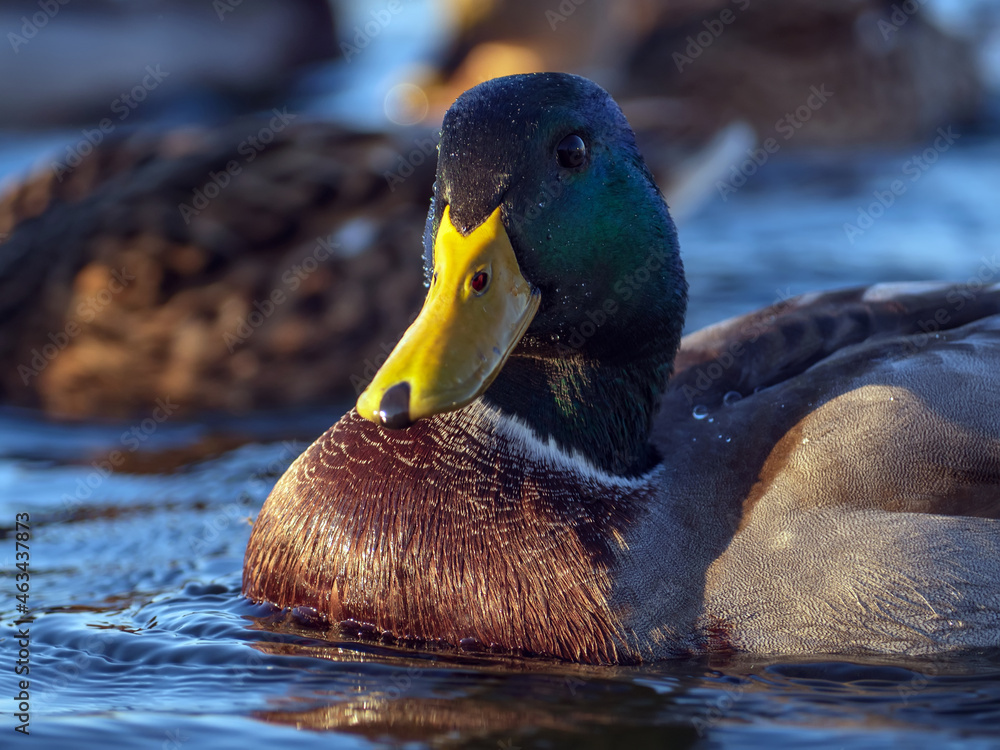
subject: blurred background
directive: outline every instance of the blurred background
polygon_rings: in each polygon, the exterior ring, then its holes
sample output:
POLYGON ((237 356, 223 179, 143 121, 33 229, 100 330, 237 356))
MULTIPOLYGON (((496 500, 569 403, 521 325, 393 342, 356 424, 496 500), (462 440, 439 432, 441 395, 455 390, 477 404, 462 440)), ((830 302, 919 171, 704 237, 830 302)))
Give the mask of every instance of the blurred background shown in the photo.
POLYGON ((992 263, 1000 230, 996 201, 1000 175, 1000 7, 987 0, 552 0, 296 0, 292 2, 113 0, 86 3, 24 0, 0 7, 0 177, 0 402, 65 418, 116 419, 147 413, 166 397, 186 416, 350 403, 421 305, 421 234, 433 179, 437 132, 443 113, 458 94, 488 77, 558 69, 588 76, 607 88, 623 106, 678 223, 692 293, 688 330, 809 290, 882 281, 934 278, 958 280, 999 271, 992 263))

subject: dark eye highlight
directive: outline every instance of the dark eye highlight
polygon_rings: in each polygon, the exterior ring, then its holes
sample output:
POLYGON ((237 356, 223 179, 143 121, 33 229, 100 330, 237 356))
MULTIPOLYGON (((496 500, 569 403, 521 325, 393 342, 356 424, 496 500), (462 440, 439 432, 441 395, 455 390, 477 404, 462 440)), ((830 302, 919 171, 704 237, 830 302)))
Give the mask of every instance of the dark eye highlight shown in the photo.
POLYGON ((583 139, 578 134, 570 134, 563 138, 556 147, 556 154, 559 165, 564 168, 570 169, 582 166, 587 161, 587 148, 583 139))
POLYGON ((471 283, 472 289, 477 293, 482 293, 487 288, 489 281, 489 276, 487 273, 480 271, 473 276, 471 283))

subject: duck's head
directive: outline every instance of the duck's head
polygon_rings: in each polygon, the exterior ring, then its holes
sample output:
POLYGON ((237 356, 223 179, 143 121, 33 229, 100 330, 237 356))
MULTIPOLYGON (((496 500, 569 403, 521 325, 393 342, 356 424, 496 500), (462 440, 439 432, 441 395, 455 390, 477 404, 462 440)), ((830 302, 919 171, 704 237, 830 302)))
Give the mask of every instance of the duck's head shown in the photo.
POLYGON ((593 454, 587 443, 611 440, 618 458, 593 459, 606 468, 626 473, 642 464, 641 448, 621 441, 645 443, 649 420, 669 372, 680 338, 687 295, 674 228, 661 195, 636 148, 634 136, 618 105, 603 89, 585 78, 548 72, 490 80, 464 93, 446 114, 442 130, 434 195, 425 233, 425 267, 429 292, 421 312, 357 402, 358 414, 384 427, 403 428, 429 416, 461 408, 481 395, 565 447, 593 454))

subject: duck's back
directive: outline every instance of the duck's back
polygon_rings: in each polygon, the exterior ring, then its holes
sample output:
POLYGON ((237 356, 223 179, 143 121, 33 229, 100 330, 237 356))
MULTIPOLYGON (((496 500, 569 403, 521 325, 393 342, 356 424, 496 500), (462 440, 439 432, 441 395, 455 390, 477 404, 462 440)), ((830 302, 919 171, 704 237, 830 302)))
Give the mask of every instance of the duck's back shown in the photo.
POLYGON ((810 296, 723 323, 685 338, 653 439, 676 468, 668 502, 688 502, 715 511, 713 543, 720 552, 704 565, 703 629, 719 644, 758 651, 925 651, 948 647, 1000 645, 1000 365, 1000 285, 981 287, 907 284, 810 296))

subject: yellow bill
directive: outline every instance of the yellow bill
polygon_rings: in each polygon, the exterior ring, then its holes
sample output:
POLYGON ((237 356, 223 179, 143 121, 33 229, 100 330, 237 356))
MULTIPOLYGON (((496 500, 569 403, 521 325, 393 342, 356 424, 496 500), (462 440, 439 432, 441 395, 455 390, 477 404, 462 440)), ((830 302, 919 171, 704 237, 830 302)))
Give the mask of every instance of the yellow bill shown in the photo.
POLYGON ((508 356, 523 336, 538 309, 540 297, 521 274, 514 252, 500 217, 500 208, 467 236, 463 236, 450 220, 450 207, 446 205, 435 240, 433 279, 422 310, 356 403, 358 414, 382 426, 401 429, 420 419, 462 407, 483 393, 501 370, 508 356))

